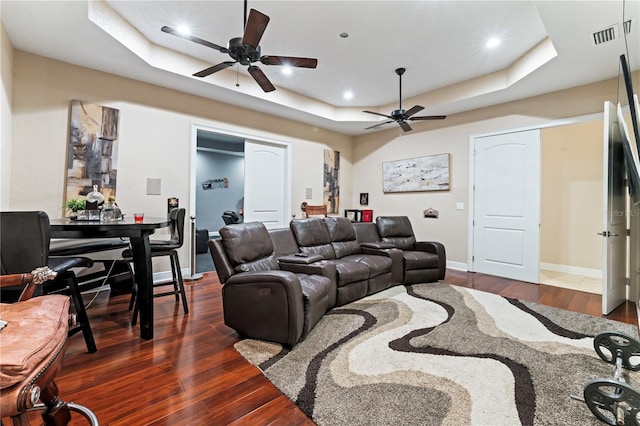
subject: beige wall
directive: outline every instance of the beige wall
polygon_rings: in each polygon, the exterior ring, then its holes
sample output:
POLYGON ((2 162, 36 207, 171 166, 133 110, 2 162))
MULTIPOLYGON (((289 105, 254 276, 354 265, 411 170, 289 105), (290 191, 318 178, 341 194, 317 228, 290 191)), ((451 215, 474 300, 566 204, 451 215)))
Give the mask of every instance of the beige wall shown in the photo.
MULTIPOLYGON (((138 209, 153 214, 163 214, 167 196, 178 196, 185 207, 189 206, 191 125, 197 124, 218 129, 237 130, 291 142, 293 152, 293 172, 292 213, 300 214, 299 205, 304 200, 305 188, 312 187, 314 196, 312 203, 321 202, 322 174, 309 171, 322 170, 322 153, 325 148, 341 151, 341 208, 359 208, 358 193, 368 191, 374 216, 384 214, 407 214, 411 219, 418 238, 439 240, 446 245, 449 262, 462 268, 467 264, 469 156, 469 140, 472 136, 547 124, 563 118, 602 113, 603 101, 616 99, 617 83, 615 79, 523 100, 453 115, 441 122, 414 123, 414 132, 400 135, 399 129, 395 128, 354 138, 292 121, 224 104, 195 96, 21 52, 13 51, 13 72, 8 75, 3 62, 2 73, 3 85, 13 77, 12 130, 12 138, 5 140, 7 118, 3 112, 3 165, 6 164, 6 143, 13 141, 11 152, 12 164, 30 165, 12 168, 10 195, 2 198, 2 209, 44 209, 53 217, 61 216, 64 185, 64 166, 70 100, 78 99, 120 109, 121 131, 118 174, 118 198, 126 213, 138 209), (441 153, 451 153, 451 191, 438 192, 382 194, 382 161, 411 158, 441 153), (162 178, 162 196, 146 196, 146 177, 162 178), (422 210, 432 207, 440 211, 440 219, 422 219, 422 210), (455 210, 458 202, 464 203, 464 210, 455 210)), ((6 189, 6 173, 3 167, 3 189, 6 189)))
MULTIPOLYGON (((327 148, 341 152, 341 201, 351 205, 352 138, 281 118, 247 110, 167 89, 72 65, 15 50, 13 77, 13 164, 21 164, 29 167, 13 167, 10 177, 12 181, 8 201, 3 200, 2 209, 43 209, 52 217, 60 217, 64 214, 63 205, 65 175, 65 163, 70 101, 76 99, 120 109, 118 168, 118 202, 126 214, 139 210, 151 216, 165 216, 166 199, 171 196, 179 197, 182 206, 189 208, 192 124, 244 132, 258 136, 289 142, 292 148, 293 172, 292 213, 300 214, 299 205, 304 199, 306 186, 313 189, 314 201, 322 201, 323 150, 327 148), (158 196, 145 195, 147 177, 162 179, 162 194, 158 196)), ((187 244, 181 254, 183 265, 187 265, 187 244)))
POLYGON ((543 129, 541 133, 542 167, 541 191, 543 195, 541 202, 541 223, 540 234, 541 262, 556 265, 601 270, 602 266, 602 237, 596 234, 602 230, 603 212, 602 190, 603 160, 603 121, 594 121, 579 124, 543 129))
MULTIPOLYGON (((466 267, 468 259, 469 146, 470 137, 530 127, 539 127, 563 121, 570 118, 602 113, 604 101, 617 99, 617 78, 605 81, 482 109, 453 115, 441 122, 412 123, 413 132, 404 134, 395 128, 385 131, 357 137, 354 150, 354 168, 353 181, 354 195, 360 192, 369 192, 370 206, 374 211, 374 216, 404 214, 409 215, 418 239, 440 241, 446 246, 449 265, 466 267), (431 155, 450 152, 450 170, 451 190, 446 192, 382 193, 382 162, 431 155), (429 207, 440 211, 439 219, 424 219, 421 212, 429 207), (464 203, 464 210, 455 210, 458 202, 464 203)), ((598 131, 596 137, 602 139, 602 131, 598 131)))
POLYGON ((398 136, 397 129, 394 133, 380 132, 365 137, 359 137, 356 143, 353 186, 355 192, 369 192, 369 206, 374 212, 374 217, 380 215, 407 215, 411 221, 417 238, 421 240, 433 240, 442 242, 446 246, 448 262, 455 262, 460 267, 465 267, 467 260, 469 197, 469 136, 496 131, 535 125, 539 121, 531 117, 517 116, 502 117, 421 132, 412 132, 398 136), (432 155, 442 153, 450 153, 450 191, 433 192, 382 193, 382 162, 432 155), (423 218, 423 210, 433 208, 440 212, 438 219, 423 218), (464 210, 456 210, 456 203, 464 203, 464 210))
POLYGON ((10 181, 11 169, 11 151, 12 117, 13 75, 12 71, 13 65, 13 51, 8 36, 0 22, 0 65, 1 69, 0 73, 1 77, 0 98, 0 202, 0 206, 7 206, 9 202, 11 179, 10 181))

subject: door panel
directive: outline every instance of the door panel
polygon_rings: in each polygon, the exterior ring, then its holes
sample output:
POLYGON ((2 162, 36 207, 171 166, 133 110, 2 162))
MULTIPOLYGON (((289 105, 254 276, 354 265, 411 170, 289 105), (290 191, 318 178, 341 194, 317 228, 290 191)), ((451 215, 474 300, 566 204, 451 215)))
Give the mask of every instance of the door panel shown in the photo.
POLYGON ((540 137, 539 130, 530 131, 476 138, 474 142, 474 167, 475 175, 473 247, 473 270, 478 272, 537 283, 539 278, 540 156, 540 137))
POLYGON ((624 152, 616 116, 616 111, 614 105, 606 101, 604 119, 603 162, 603 198, 605 209, 603 217, 603 226, 604 232, 601 233, 603 240, 603 286, 602 309, 603 314, 608 314, 626 300, 626 278, 627 240, 626 233, 627 223, 626 190, 624 182, 625 177, 624 152))
POLYGON ((250 141, 246 140, 245 145, 245 191, 244 218, 245 222, 254 221, 261 221, 269 228, 279 228, 288 226, 288 200, 290 200, 290 189, 288 163, 288 150, 286 146, 250 141))

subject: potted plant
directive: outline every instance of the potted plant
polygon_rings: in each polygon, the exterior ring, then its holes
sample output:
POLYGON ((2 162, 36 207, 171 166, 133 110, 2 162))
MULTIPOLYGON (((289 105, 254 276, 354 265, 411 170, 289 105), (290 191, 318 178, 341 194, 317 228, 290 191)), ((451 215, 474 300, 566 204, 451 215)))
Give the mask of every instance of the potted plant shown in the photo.
POLYGON ((78 211, 81 211, 85 209, 86 205, 86 200, 84 199, 72 198, 74 199, 67 200, 65 204, 66 208, 72 213, 71 216, 76 216, 78 211))

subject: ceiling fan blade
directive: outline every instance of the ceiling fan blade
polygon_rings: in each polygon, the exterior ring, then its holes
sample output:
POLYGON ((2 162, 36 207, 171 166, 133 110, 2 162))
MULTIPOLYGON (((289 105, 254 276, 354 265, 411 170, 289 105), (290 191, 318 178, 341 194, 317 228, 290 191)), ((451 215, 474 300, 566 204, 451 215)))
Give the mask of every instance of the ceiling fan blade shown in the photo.
POLYGON ((448 116, 444 115, 435 115, 431 116, 418 116, 409 118, 409 120, 441 120, 446 118, 448 116))
POLYGON ((394 122, 394 120, 390 120, 388 121, 379 123, 369 127, 368 127, 363 130, 367 130, 371 129, 387 124, 394 122))
POLYGON ((247 21, 242 41, 242 43, 257 49, 257 48, 265 30, 270 19, 268 16, 254 9, 251 9, 247 21))
POLYGON ((227 61, 221 63, 205 69, 199 72, 193 74, 193 76, 198 77, 205 77, 214 73, 232 66, 235 65, 236 61, 227 61))
POLYGON ((404 113, 405 118, 407 118, 411 116, 424 109, 425 108, 419 105, 415 105, 415 106, 408 110, 404 113))
POLYGON ((377 112, 369 111, 366 110, 362 112, 368 113, 385 117, 393 120, 393 117, 392 117, 388 115, 382 114, 377 112))
POLYGON ((261 62, 266 65, 286 65, 294 67, 312 68, 316 68, 318 60, 314 58, 306 58, 283 56, 279 56, 265 55, 260 58, 261 62))
POLYGON ((259 67, 255 66, 249 66, 248 71, 251 75, 265 92, 270 92, 275 90, 275 88, 268 78, 266 76, 259 67))
POLYGON ((399 121, 398 123, 402 129, 403 131, 407 132, 412 130, 412 129, 409 124, 405 121, 399 121))
POLYGON ((183 34, 178 31, 177 30, 167 26, 162 26, 161 31, 202 45, 212 48, 219 51, 223 53, 227 53, 229 52, 227 48, 218 45, 200 38, 194 36, 183 34))

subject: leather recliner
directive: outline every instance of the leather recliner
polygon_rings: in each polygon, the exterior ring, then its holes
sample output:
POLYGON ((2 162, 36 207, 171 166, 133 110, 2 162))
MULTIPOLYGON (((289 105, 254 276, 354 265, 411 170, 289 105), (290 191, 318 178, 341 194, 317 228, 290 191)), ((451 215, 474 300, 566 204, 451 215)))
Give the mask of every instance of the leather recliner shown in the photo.
POLYGON ((284 270, 281 265, 291 265, 291 269, 295 270, 297 262, 304 263, 312 262, 320 258, 299 258, 293 255, 283 257, 290 262, 279 262, 275 255, 273 242, 264 224, 256 222, 238 224, 228 225, 220 229, 221 239, 211 240, 208 243, 220 281, 223 285, 222 293, 224 318, 225 324, 245 336, 290 345, 294 345, 312 329, 330 307, 331 295, 336 293, 335 282, 329 277, 336 273, 325 265, 305 265, 307 269, 318 273, 303 273, 284 270))
POLYGON ((321 256, 323 262, 334 264, 337 272, 336 279, 337 291, 336 306, 340 306, 400 283, 396 274, 392 274, 393 264, 401 262, 401 253, 394 249, 388 249, 385 254, 363 253, 357 240, 354 228, 348 219, 341 217, 328 217, 323 219, 317 218, 309 218, 290 221, 290 227, 298 243, 299 249, 304 254, 321 256))
POLYGON ((416 241, 410 220, 405 216, 379 216, 376 220, 377 229, 382 242, 389 243, 402 250, 404 277, 403 284, 426 283, 444 279, 446 270, 446 254, 444 246, 440 242, 426 241, 416 241))

